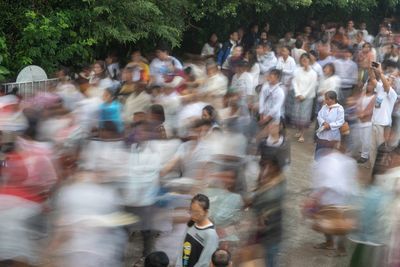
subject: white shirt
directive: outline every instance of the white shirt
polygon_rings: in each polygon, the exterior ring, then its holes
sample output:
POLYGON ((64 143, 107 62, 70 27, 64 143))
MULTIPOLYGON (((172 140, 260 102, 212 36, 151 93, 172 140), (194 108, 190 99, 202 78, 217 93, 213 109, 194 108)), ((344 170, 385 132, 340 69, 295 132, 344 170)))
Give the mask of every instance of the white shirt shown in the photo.
POLYGON ((372 123, 376 125, 387 126, 391 126, 392 118, 391 118, 394 106, 397 99, 397 95, 393 88, 389 88, 389 92, 385 92, 381 81, 379 81, 375 89, 376 95, 374 110, 373 109, 372 123))
POLYGON ((306 51, 300 48, 301 49, 295 48, 293 48, 291 52, 291 54, 294 59, 297 65, 298 63, 298 66, 300 62, 300 58, 302 54, 307 53, 306 51))
POLYGON ((303 67, 299 67, 295 70, 292 82, 292 83, 296 98, 298 96, 302 96, 306 98, 314 98, 315 96, 316 91, 315 89, 317 85, 317 74, 310 66, 308 71, 305 71, 303 67))
POLYGON ((321 81, 318 90, 318 95, 319 93, 318 99, 319 101, 323 101, 324 99, 324 94, 329 91, 333 91, 337 93, 338 94, 339 93, 340 85, 340 79, 337 75, 333 75, 329 77, 324 77, 321 81))
POLYGON ((251 75, 253 79, 253 86, 254 88, 258 86, 260 83, 260 67, 259 63, 255 63, 250 70, 250 72, 249 72, 251 75))
POLYGON ((158 58, 154 58, 151 63, 150 66, 150 73, 154 78, 154 84, 162 86, 164 83, 164 78, 163 76, 171 72, 173 67, 176 69, 183 69, 183 67, 179 60, 174 57, 170 56, 169 55, 168 60, 163 61, 158 58))
POLYGON ((223 96, 226 94, 228 87, 228 80, 226 76, 219 72, 219 73, 216 74, 212 76, 207 77, 207 78, 202 88, 202 92, 204 93, 208 93, 212 95, 219 96, 223 96))
POLYGON ((248 72, 244 72, 241 74, 236 74, 233 76, 231 85, 232 87, 237 89, 242 95, 243 96, 249 95, 250 96, 255 95, 255 91, 253 85, 253 79, 252 75, 248 72))
POLYGON ((322 65, 318 65, 320 64, 316 62, 312 65, 311 64, 311 68, 317 73, 318 77, 318 81, 319 81, 324 77, 323 70, 321 66, 322 65))
POLYGON ((340 141, 341 137, 339 128, 345 123, 344 116, 344 110, 342 106, 338 104, 335 104, 329 107, 325 104, 318 113, 317 119, 320 127, 322 126, 324 122, 328 123, 331 129, 327 130, 323 130, 322 132, 318 132, 317 135, 318 138, 324 140, 332 141, 337 140, 335 141, 340 141))
POLYGON ((274 121, 279 121, 283 114, 283 109, 284 105, 285 95, 280 83, 271 86, 267 81, 263 86, 261 90, 259 102, 259 113, 267 116, 271 116, 274 121))
POLYGON ((271 51, 263 55, 258 57, 258 60, 260 67, 261 74, 265 74, 266 73, 272 69, 276 67, 277 63, 278 62, 274 52, 271 51))
POLYGON ((341 78, 341 88, 349 88, 357 84, 358 76, 358 67, 356 63, 353 60, 349 59, 338 59, 334 61, 335 70, 337 75, 341 78))
POLYGON ((296 68, 296 63, 293 57, 289 56, 288 57, 285 62, 284 57, 279 57, 278 60, 276 68, 282 71, 282 78, 281 80, 284 85, 287 85, 290 81, 296 68))

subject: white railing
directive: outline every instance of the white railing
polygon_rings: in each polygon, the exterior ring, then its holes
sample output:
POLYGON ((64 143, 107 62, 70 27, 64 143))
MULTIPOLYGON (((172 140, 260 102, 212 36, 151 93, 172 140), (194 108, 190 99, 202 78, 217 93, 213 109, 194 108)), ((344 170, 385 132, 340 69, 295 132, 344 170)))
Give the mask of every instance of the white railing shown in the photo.
POLYGON ((45 92, 49 91, 49 89, 57 84, 58 80, 57 78, 53 78, 55 79, 39 80, 39 81, 15 83, 4 83, 3 85, 7 91, 8 92, 12 91, 12 89, 16 87, 18 88, 18 92, 23 98, 27 98, 31 97, 37 93, 38 92, 45 92))

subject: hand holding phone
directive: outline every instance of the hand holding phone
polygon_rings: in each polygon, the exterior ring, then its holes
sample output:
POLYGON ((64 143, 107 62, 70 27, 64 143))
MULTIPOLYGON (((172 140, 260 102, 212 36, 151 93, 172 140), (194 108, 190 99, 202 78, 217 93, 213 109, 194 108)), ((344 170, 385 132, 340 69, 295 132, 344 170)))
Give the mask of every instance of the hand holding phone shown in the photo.
POLYGON ((373 61, 371 64, 372 67, 374 68, 378 68, 380 64, 376 62, 373 61))

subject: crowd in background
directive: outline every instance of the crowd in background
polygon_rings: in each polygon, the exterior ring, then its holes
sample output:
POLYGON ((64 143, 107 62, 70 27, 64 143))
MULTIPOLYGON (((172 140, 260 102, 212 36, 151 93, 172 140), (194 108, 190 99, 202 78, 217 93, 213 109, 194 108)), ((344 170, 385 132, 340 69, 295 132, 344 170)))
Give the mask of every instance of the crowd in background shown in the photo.
POLYGON ((287 182, 286 171, 296 156, 290 154, 290 142, 315 143, 314 161, 311 165, 312 192, 301 208, 307 218, 315 219, 315 214, 327 207, 345 207, 356 211, 356 226, 341 233, 322 231, 326 241, 315 245, 316 249, 330 250, 333 256, 345 256, 347 239, 356 244, 350 266, 400 266, 399 211, 400 108, 398 98, 400 91, 400 40, 387 21, 382 23, 376 36, 370 35, 365 24, 348 21, 344 27, 314 22, 295 35, 289 31, 280 39, 270 39, 268 23, 262 28, 255 24, 231 32, 226 41, 220 43, 216 34, 212 34, 198 56, 182 61, 170 54, 169 48, 161 42, 153 57, 146 58, 139 50, 133 51, 128 65, 121 66, 117 57, 111 54, 74 74, 65 66, 57 72, 58 83, 54 88, 23 99, 17 89, 0 92, 0 266, 124 266, 132 245, 147 259, 135 266, 237 266, 251 263, 255 266, 279 266, 279 256, 283 249, 283 206, 287 182), (360 180, 359 168, 369 169, 371 175, 360 180))

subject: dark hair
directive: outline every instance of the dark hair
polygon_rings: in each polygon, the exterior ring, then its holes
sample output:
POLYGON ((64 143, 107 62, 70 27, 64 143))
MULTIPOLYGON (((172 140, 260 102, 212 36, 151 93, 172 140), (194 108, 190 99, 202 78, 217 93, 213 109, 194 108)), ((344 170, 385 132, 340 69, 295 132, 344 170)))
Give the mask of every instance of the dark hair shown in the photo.
POLYGON ((118 128, 115 122, 113 121, 104 121, 102 126, 101 129, 102 130, 103 130, 114 133, 119 133, 118 128))
POLYGON ((229 251, 222 249, 217 249, 212 255, 212 262, 215 267, 225 267, 229 266, 231 259, 231 255, 229 251))
POLYGON ((332 75, 334 75, 336 71, 335 68, 334 64, 332 63, 328 63, 322 68, 330 67, 332 71, 332 75))
POLYGON ((190 126, 191 129, 195 129, 203 126, 211 126, 211 122, 207 120, 202 119, 198 119, 194 121, 190 126))
POLYGON ((318 58, 318 55, 316 51, 314 50, 312 50, 308 53, 311 55, 315 57, 316 58, 318 58))
POLYGON ((169 259, 166 253, 161 251, 155 251, 157 252, 153 252, 146 256, 144 263, 144 267, 167 267, 169 264, 169 259))
POLYGON ((297 39, 295 43, 295 47, 298 49, 300 49, 303 45, 303 41, 301 39, 297 39))
POLYGON ((204 110, 209 114, 211 118, 211 122, 216 122, 217 120, 217 112, 213 106, 209 105, 208 105, 204 107, 203 110, 204 112, 204 110))
POLYGON ((154 104, 150 106, 149 111, 151 113, 159 116, 160 120, 160 121, 164 122, 165 120, 165 115, 163 106, 158 104, 154 104))
POLYGON ((301 62, 303 58, 308 58, 306 59, 311 60, 310 57, 311 56, 307 53, 303 53, 300 57, 299 59, 300 63, 300 66, 302 66, 301 62))
POLYGON ((278 69, 273 68, 275 69, 270 70, 270 75, 274 75, 277 76, 278 80, 280 80, 282 75, 282 71, 278 69))
MULTIPOLYGON (((198 194, 194 196, 191 201, 191 206, 194 202, 198 202, 198 203, 202 208, 204 211, 208 211, 210 207, 210 203, 209 199, 206 195, 200 194, 198 194)), ((194 226, 194 222, 195 221, 191 220, 187 223, 188 227, 194 226)))
POLYGON ((206 211, 208 210, 210 206, 210 202, 208 197, 206 195, 202 194, 197 194, 192 198, 191 203, 192 205, 194 202, 198 202, 201 207, 202 207, 204 211, 206 211))
POLYGON ((94 64, 95 65, 100 65, 103 71, 100 76, 101 79, 103 79, 109 76, 108 69, 107 69, 105 61, 101 60, 96 60, 94 64))
POLYGON ((252 68, 257 61, 258 61, 256 53, 254 49, 252 49, 248 51, 248 62, 249 68, 252 68))
POLYGON ((329 91, 325 93, 325 97, 332 100, 335 100, 335 102, 339 101, 337 99, 337 93, 334 91, 329 91))

